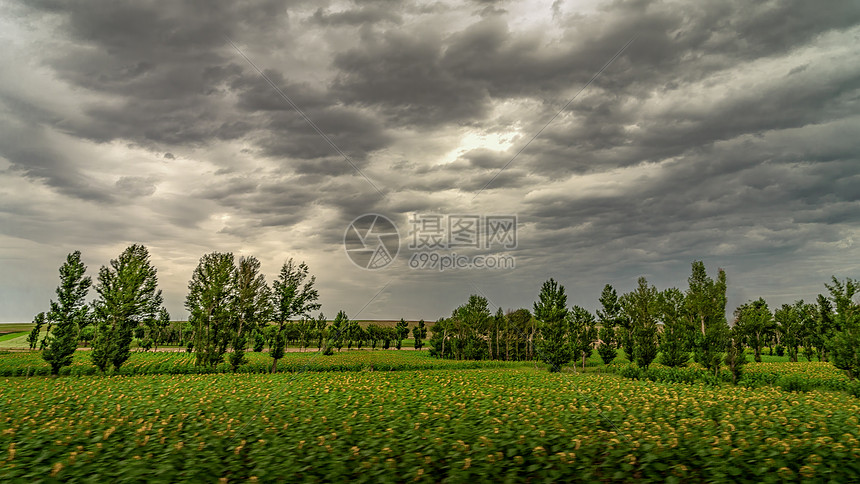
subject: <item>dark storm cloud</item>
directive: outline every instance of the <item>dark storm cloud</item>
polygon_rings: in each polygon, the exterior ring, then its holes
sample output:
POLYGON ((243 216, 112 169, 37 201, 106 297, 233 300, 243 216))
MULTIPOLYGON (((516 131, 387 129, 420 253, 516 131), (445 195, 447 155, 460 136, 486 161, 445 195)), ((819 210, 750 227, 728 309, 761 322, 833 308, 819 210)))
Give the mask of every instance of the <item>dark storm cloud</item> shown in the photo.
POLYGON ((458 77, 443 67, 443 39, 431 28, 409 31, 386 31, 382 33, 371 32, 362 34, 360 46, 335 56, 334 66, 338 71, 338 75, 332 87, 337 96, 346 102, 360 106, 380 106, 394 124, 405 125, 430 126, 453 122, 467 122, 485 114, 489 97, 483 86, 458 77))
POLYGON ((330 12, 321 8, 317 9, 309 20, 311 24, 326 26, 340 26, 344 25, 351 26, 355 26, 378 23, 384 21, 390 22, 394 24, 401 24, 401 15, 394 10, 397 6, 397 2, 392 2, 384 5, 369 5, 343 11, 335 12, 330 12))
MULTIPOLYGON (((16 26, 5 62, 16 72, 0 76, 0 153, 2 194, 27 187, 31 204, 3 204, 3 234, 48 245, 67 231, 76 243, 157 239, 184 265, 212 247, 239 247, 252 252, 267 236, 326 261, 319 280, 343 278, 332 251, 340 250, 346 225, 369 211, 388 215, 405 225, 407 213, 517 212, 522 226, 517 270, 498 278, 472 273, 425 279, 446 305, 456 306, 451 295, 473 291, 467 283, 474 276, 486 283, 486 293, 506 307, 528 305, 532 296, 516 288, 537 286, 549 275, 570 283, 573 290, 598 292, 605 282, 633 283, 638 272, 681 287, 694 258, 733 269, 741 283, 754 284, 764 294, 800 294, 821 281, 797 282, 792 279, 857 267, 829 262, 855 255, 860 208, 860 157, 856 144, 860 62, 849 46, 857 44, 860 6, 857 2, 702 2, 612 1, 587 12, 574 2, 557 2, 543 10, 509 1, 419 4, 408 2, 124 2, 96 0, 85 2, 33 1, 14 5, 2 19, 16 26), (229 44, 228 36, 298 108, 386 194, 384 198, 229 44), (558 112, 634 36, 635 40, 562 112, 558 112), (474 140, 498 135, 500 144, 474 140), (57 213, 47 204, 68 201, 57 213)), ((398 266, 389 276, 418 288, 421 275, 398 266)), ((348 286, 332 284, 341 291, 334 299, 359 297, 348 286)), ((441 302, 410 301, 436 311, 441 302)))

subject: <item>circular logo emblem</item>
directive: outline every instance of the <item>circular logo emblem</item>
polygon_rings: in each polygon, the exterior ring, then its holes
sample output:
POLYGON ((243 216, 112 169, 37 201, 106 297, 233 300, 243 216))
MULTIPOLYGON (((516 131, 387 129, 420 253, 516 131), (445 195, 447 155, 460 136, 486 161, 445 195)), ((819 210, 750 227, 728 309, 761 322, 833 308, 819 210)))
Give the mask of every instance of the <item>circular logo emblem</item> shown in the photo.
POLYGON ((358 217, 349 224, 344 235, 344 245, 347 255, 354 264, 364 269, 373 270, 384 268, 393 262, 399 252, 400 244, 400 237, 396 226, 389 218, 378 214, 365 214, 358 217))

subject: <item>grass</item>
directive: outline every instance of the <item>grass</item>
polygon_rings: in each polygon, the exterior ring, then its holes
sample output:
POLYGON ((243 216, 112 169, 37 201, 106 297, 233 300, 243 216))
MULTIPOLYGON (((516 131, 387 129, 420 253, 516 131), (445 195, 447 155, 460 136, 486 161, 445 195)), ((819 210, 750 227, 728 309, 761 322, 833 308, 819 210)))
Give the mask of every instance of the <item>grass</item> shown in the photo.
POLYGON ((22 336, 26 337, 29 333, 30 332, 12 332, 10 333, 0 334, 0 342, 4 342, 22 336))

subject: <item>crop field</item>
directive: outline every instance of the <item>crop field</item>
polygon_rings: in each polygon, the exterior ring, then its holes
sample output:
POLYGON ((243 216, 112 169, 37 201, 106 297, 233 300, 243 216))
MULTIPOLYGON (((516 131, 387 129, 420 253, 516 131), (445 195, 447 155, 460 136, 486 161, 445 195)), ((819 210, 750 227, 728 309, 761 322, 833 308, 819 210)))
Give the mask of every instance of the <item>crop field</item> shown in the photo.
MULTIPOLYGON (((513 368, 534 365, 530 362, 481 361, 467 360, 460 361, 431 358, 426 351, 388 350, 374 350, 344 351, 329 358, 316 351, 286 353, 278 362, 277 372, 366 371, 495 368, 513 368)), ((223 373, 232 371, 229 364, 225 362, 212 369, 201 368, 195 365, 195 354, 183 352, 134 352, 117 374, 122 375, 223 373)), ((0 376, 41 376, 50 374, 50 368, 37 351, 0 353, 0 376)), ((60 372, 62 376, 96 375, 99 371, 91 364, 91 351, 79 351, 74 354, 73 364, 60 372)), ((272 366, 272 360, 268 353, 246 353, 249 363, 239 366, 238 373, 269 373, 272 366)))
MULTIPOLYGON (((492 367, 467 367, 465 362, 432 359, 423 352, 353 351, 327 357, 289 353, 282 363, 320 371, 267 374, 152 374, 168 368, 193 367, 192 354, 136 353, 127 364, 133 376, 4 377, 0 382, 0 480, 34 481, 131 482, 158 480, 177 482, 287 482, 302 481, 421 482, 512 481, 551 482, 563 480, 662 482, 774 482, 798 480, 848 482, 860 477, 860 399, 847 393, 831 391, 788 392, 768 384, 757 387, 677 383, 630 379, 609 373, 550 373, 541 365, 510 363, 492 367)), ((842 378, 823 364, 795 363, 750 363, 750 374, 797 373, 823 379, 842 378)), ((0 368, 20 368, 26 358, 35 364, 38 353, 0 354, 0 368)), ((78 354, 72 372, 87 365, 78 354)), ((267 367, 268 355, 252 355, 267 367)))

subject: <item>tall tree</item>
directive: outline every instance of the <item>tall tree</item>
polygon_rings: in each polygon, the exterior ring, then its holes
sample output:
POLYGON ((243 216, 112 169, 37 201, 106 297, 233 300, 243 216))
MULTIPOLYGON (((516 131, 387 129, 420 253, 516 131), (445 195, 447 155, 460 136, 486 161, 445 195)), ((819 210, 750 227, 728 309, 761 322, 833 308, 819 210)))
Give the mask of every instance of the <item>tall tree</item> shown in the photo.
POLYGON ((157 271, 150 261, 150 254, 144 245, 134 244, 125 249, 117 259, 111 260, 109 267, 104 266, 100 268, 96 290, 99 296, 94 303, 94 309, 97 325, 97 333, 93 342, 92 359, 95 365, 103 372, 111 364, 117 371, 130 356, 134 331, 140 326, 153 326, 158 319, 163 301, 162 293, 158 288, 157 271))
POLYGON ((736 325, 729 330, 726 340, 726 344, 725 363, 729 370, 732 376, 732 381, 736 386, 741 376, 742 372, 742 368, 746 363, 746 356, 744 350, 744 340, 748 337, 746 333, 740 326, 736 325))
POLYGON ((848 278, 842 283, 833 276, 831 284, 826 286, 830 292, 836 308, 834 321, 835 331, 830 344, 830 351, 834 365, 846 372, 850 379, 860 378, 860 305, 853 299, 860 288, 858 281, 848 278))
POLYGON ((735 326, 740 331, 754 351, 754 358, 756 362, 761 362, 761 350, 764 345, 775 328, 773 320, 773 316, 766 302, 761 297, 757 300, 748 302, 738 307, 735 312, 736 321, 735 326))
POLYGON ((347 337, 347 333, 349 328, 350 322, 346 313, 342 310, 340 310, 333 321, 329 331, 329 337, 326 346, 326 350, 325 354, 331 354, 333 348, 337 348, 340 352, 347 337))
POLYGON ((807 331, 814 322, 816 314, 816 308, 812 305, 804 303, 802 299, 791 305, 785 304, 774 312, 774 318, 780 337, 780 341, 788 350, 790 361, 797 362, 799 350, 807 331))
POLYGON ((570 340, 570 344, 572 359, 581 358, 582 368, 585 368, 587 358, 592 354, 594 342, 597 338, 596 318, 587 310, 579 306, 573 306, 568 313, 568 333, 570 340))
POLYGON ((412 330, 412 334, 414 339, 414 346, 416 350, 421 350, 424 344, 424 340, 427 334, 427 329, 425 323, 422 318, 412 330))
POLYGON ((688 280, 689 287, 685 297, 685 316, 690 325, 697 328, 696 337, 694 342, 695 360, 716 375, 719 371, 729 329, 725 314, 727 285, 725 271, 719 268, 717 280, 708 277, 703 261, 693 261, 692 266, 692 272, 688 280))
MULTIPOLYGON (((308 266, 303 262, 296 264, 292 258, 283 264, 278 278, 273 284, 273 297, 274 319, 278 324, 278 333, 281 334, 285 323, 294 317, 309 317, 311 312, 318 309, 322 306, 316 302, 319 296, 317 291, 314 287, 316 277, 310 275, 308 266)), ((278 337, 270 354, 273 359, 272 372, 276 370, 277 362, 283 355, 283 346, 286 340, 282 337, 278 337)))
MULTIPOLYGON (((633 291, 622 296, 622 304, 631 322, 631 326, 628 332, 632 334, 633 358, 639 367, 647 368, 657 355, 657 321, 659 310, 658 290, 653 285, 649 286, 645 277, 638 277, 637 288, 633 291)), ((625 351, 630 353, 629 349, 625 347, 625 351)))
POLYGON ((820 293, 817 298, 816 330, 814 333, 814 343, 818 349, 819 360, 829 361, 829 350, 836 331, 835 318, 830 300, 820 293))
POLYGON ((52 374, 57 375, 62 367, 71 365, 73 356, 77 346, 78 329, 86 325, 89 315, 85 299, 91 284, 91 277, 85 276, 86 267, 81 261, 81 254, 78 250, 67 255, 66 261, 60 268, 60 284, 56 289, 57 301, 50 300, 50 311, 47 318, 54 323, 53 331, 47 341, 47 346, 41 357, 50 364, 52 374))
POLYGON ((44 312, 39 312, 34 318, 33 322, 34 326, 29 334, 27 338, 28 345, 30 350, 35 350, 37 346, 42 327, 43 327, 46 319, 44 312))
POLYGON ((454 329, 451 341, 452 348, 455 352, 457 359, 482 359, 485 354, 485 342, 483 338, 492 316, 489 309, 487 299, 482 296, 472 294, 466 304, 460 306, 453 311, 451 321, 454 329))
POLYGON ((530 311, 525 308, 520 308, 507 315, 506 322, 506 360, 519 360, 524 359, 523 350, 528 344, 528 333, 534 319, 530 311), (510 356, 511 344, 513 347, 513 357, 510 356))
POLYGON ((271 293, 264 276, 261 272, 261 265, 258 259, 252 256, 239 258, 235 274, 235 292, 233 302, 234 306, 233 310, 235 317, 231 319, 232 325, 231 332, 233 353, 229 356, 231 367, 235 370, 246 361, 245 353, 248 343, 248 335, 260 326, 267 323, 271 314, 271 293))
POLYGON ((232 330, 235 326, 235 314, 234 310, 236 270, 234 264, 234 257, 232 253, 213 252, 202 256, 190 279, 185 305, 190 314, 189 320, 195 329, 194 349, 198 365, 213 367, 221 363, 232 336, 232 330))
POLYGON ((659 337, 660 343, 661 363, 670 367, 685 367, 690 359, 691 340, 695 333, 683 316, 684 306, 684 294, 676 288, 670 288, 661 292, 658 297, 659 317, 663 324, 663 329, 659 337))
POLYGON ((562 366, 571 360, 570 346, 566 344, 567 320, 568 312, 564 287, 551 278, 542 285, 538 298, 534 305, 534 316, 537 321, 540 338, 537 342, 538 357, 544 362, 548 364, 550 372, 559 372, 562 366))
POLYGON ((621 324, 623 316, 623 308, 619 302, 617 293, 611 285, 606 284, 599 299, 602 308, 597 311, 597 316, 601 327, 598 336, 600 340, 598 347, 598 351, 604 363, 608 365, 617 355, 617 341, 616 328, 621 324))
POLYGON ((496 313, 493 317, 492 325, 492 330, 490 334, 491 359, 501 360, 503 357, 501 347, 501 340, 507 324, 506 317, 501 307, 498 307, 496 313))
POLYGON ((408 337, 409 333, 408 325, 403 318, 397 323, 395 328, 396 342, 396 349, 401 349, 402 341, 408 337))

